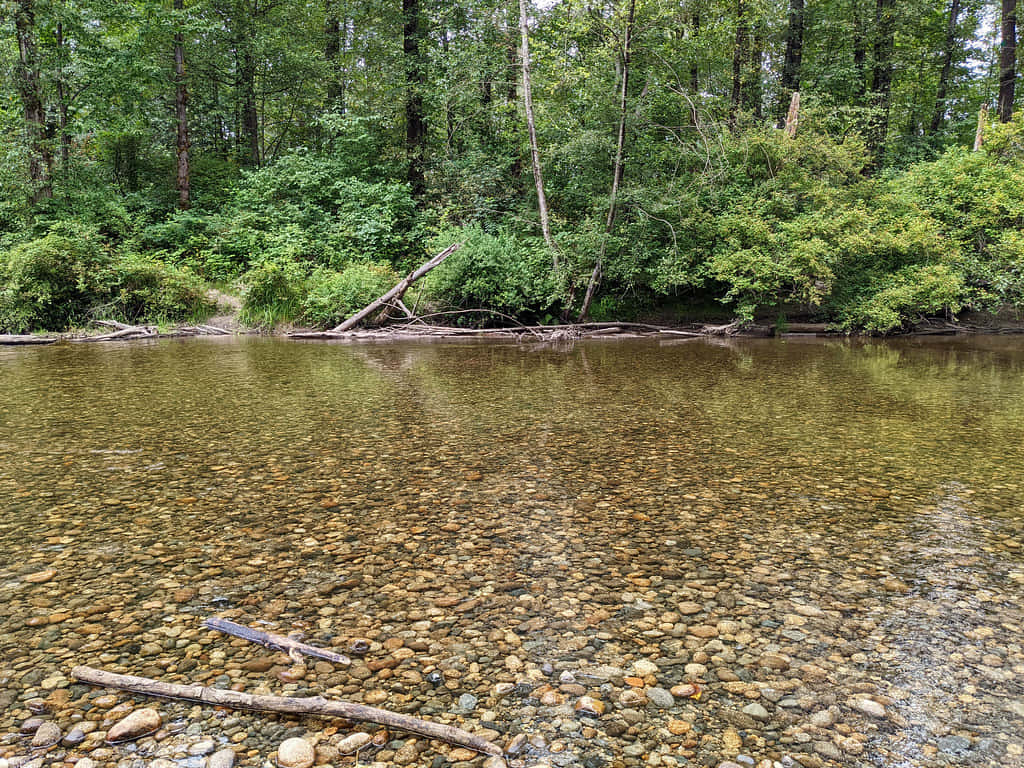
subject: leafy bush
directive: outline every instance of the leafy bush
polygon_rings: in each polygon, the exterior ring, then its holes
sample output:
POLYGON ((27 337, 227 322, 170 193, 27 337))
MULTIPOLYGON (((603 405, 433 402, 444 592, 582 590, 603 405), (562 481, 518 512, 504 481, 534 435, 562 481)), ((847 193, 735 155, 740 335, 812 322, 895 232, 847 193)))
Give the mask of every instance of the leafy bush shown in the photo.
POLYGON ((303 319, 317 327, 333 327, 389 290, 402 278, 388 264, 359 263, 350 265, 341 272, 320 268, 310 276, 308 292, 303 301, 303 319))
POLYGON ((300 315, 307 277, 302 265, 286 261, 264 261, 249 271, 243 278, 244 291, 240 318, 242 322, 250 325, 271 326, 278 322, 293 320, 300 315))
POLYGON ((105 301, 112 281, 111 271, 112 257, 95 230, 77 225, 59 227, 43 237, 16 246, 5 252, 0 252, 0 329, 15 333, 37 330, 61 331, 86 320, 90 308, 105 301))
POLYGON ((557 291, 549 254, 544 247, 525 243, 509 230, 503 229, 494 234, 486 233, 477 223, 447 232, 433 241, 437 251, 459 240, 465 245, 426 277, 428 295, 435 301, 445 306, 467 309, 486 309, 520 317, 535 317, 550 310, 557 291))
POLYGON ((126 322, 199 320, 209 316, 216 308, 216 303, 207 296, 205 284, 189 269, 165 264, 154 259, 133 254, 120 260, 116 265, 113 275, 112 295, 109 304, 113 316, 126 322))
POLYGON ((926 315, 944 312, 955 314, 961 310, 967 300, 968 290, 961 276, 945 264, 906 268, 885 278, 880 289, 866 300, 846 309, 846 326, 861 327, 869 331, 885 333, 899 328, 908 322, 926 315))

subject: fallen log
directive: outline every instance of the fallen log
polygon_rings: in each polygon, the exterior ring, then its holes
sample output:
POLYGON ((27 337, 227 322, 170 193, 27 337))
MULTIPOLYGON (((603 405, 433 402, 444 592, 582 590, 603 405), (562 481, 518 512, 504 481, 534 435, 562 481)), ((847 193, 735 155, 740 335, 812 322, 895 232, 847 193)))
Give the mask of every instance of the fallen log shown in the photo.
POLYGON ((401 299, 410 286, 416 281, 438 266, 449 256, 454 253, 462 247, 462 243, 455 243, 432 258, 427 262, 411 273, 390 290, 331 330, 336 333, 347 331, 378 309, 385 305, 401 299))
POLYGON ((54 337, 45 337, 30 335, 22 335, 0 334, 0 345, 36 345, 51 344, 58 340, 54 337))
POLYGON ((501 756, 503 751, 498 745, 462 729, 355 703, 327 700, 320 696, 301 698, 249 694, 226 689, 168 683, 148 678, 114 673, 85 666, 75 666, 70 673, 74 679, 93 685, 120 689, 140 694, 194 702, 237 709, 293 714, 302 714, 361 722, 370 722, 464 747, 486 754, 501 756))
POLYGON ((256 629, 221 618, 211 617, 204 622, 205 627, 253 642, 275 650, 285 651, 297 664, 300 660, 299 654, 322 659, 338 664, 345 665, 351 664, 349 657, 338 653, 300 642, 292 638, 256 629))

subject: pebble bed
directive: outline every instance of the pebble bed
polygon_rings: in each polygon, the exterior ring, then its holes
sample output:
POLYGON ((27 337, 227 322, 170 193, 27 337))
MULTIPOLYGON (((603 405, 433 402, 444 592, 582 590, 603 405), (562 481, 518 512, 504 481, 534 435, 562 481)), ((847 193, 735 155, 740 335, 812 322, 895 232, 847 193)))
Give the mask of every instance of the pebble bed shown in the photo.
POLYGON ((505 760, 367 724, 242 712, 92 688, 69 678, 74 665, 256 693, 345 699, 464 728, 500 744, 510 765, 561 768, 1024 765, 1024 345, 941 346, 828 344, 595 342, 568 347, 415 344, 372 347, 232 340, 2 353, 0 372, 0 768, 203 768, 374 765, 498 768, 505 760), (349 654, 348 665, 288 656, 202 627, 208 616, 219 616, 349 654))

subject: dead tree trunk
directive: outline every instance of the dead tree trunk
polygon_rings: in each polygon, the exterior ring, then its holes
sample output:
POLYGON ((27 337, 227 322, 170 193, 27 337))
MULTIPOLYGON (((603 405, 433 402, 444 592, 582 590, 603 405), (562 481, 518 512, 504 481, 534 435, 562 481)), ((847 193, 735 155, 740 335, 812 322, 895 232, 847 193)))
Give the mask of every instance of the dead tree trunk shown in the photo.
POLYGON ((340 333, 350 329, 378 309, 392 302, 399 301, 411 285, 434 268, 438 266, 449 256, 461 248, 462 243, 456 243, 435 256, 405 278, 389 291, 332 329, 332 333, 340 333))
MULTIPOLYGON (((177 130, 176 142, 178 207, 184 211, 190 208, 190 174, 189 153, 190 145, 187 112, 188 94, 187 90, 184 48, 184 37, 180 26, 174 37, 175 87, 175 99, 177 130)), ((184 0, 174 0, 174 10, 180 14, 184 11, 184 0)), ((183 25, 184 21, 180 16, 176 19, 177 25, 183 25)))
POLYGON ((946 100, 948 88, 951 77, 953 60, 955 52, 957 39, 957 26, 961 5, 960 0, 952 0, 949 13, 943 62, 936 94, 936 100, 932 119, 929 128, 930 133, 938 132, 946 113, 946 100))
POLYGON ((1001 35, 999 66, 1000 73, 998 107, 1000 122, 1006 123, 1012 120, 1015 94, 1016 62, 1016 0, 1002 0, 1001 35))
POLYGON ((593 297, 601 278, 607 242, 613 231, 617 212, 617 198, 624 171, 625 159, 625 141, 627 117, 627 106, 632 36, 635 17, 636 0, 630 0, 625 32, 623 39, 622 68, 622 78, 619 105, 619 120, 616 150, 608 213, 598 255, 590 277, 582 306, 577 321, 586 319, 593 297))
POLYGON ((482 753, 501 756, 502 751, 500 747, 480 737, 461 729, 354 703, 328 700, 318 696, 305 698, 282 697, 250 694, 231 690, 169 683, 142 677, 113 673, 84 666, 75 666, 71 672, 73 678, 92 685, 122 689, 141 694, 196 702, 238 709, 331 717, 363 722, 370 722, 469 748, 482 753))
POLYGON ((535 124, 532 96, 527 8, 527 0, 519 0, 521 44, 520 52, 523 89, 523 99, 531 152, 531 161, 538 200, 539 215, 542 232, 545 242, 552 253, 552 262, 555 269, 559 268, 559 252, 551 234, 548 209, 544 187, 535 124))

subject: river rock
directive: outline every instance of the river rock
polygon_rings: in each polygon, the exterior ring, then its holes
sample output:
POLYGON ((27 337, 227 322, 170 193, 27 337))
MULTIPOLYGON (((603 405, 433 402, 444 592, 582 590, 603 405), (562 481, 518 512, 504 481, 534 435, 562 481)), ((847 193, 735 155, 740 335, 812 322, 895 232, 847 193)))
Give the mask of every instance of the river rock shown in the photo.
POLYGON ((393 758, 394 762, 399 765, 408 765, 416 761, 418 757, 418 753, 414 742, 409 741, 397 750, 393 758))
POLYGON ((213 753, 208 760, 207 768, 233 768, 235 761, 235 751, 229 748, 224 748, 213 753))
POLYGON ((55 569, 46 569, 22 577, 25 582, 37 584, 45 583, 51 581, 56 576, 57 572, 55 569))
POLYGON ((364 732, 355 732, 350 734, 337 743, 337 748, 340 753, 346 755, 351 754, 364 747, 372 741, 371 735, 364 732))
POLYGON ((107 732, 106 739, 108 744, 137 739, 155 731, 159 728, 162 722, 160 714, 152 708, 142 708, 132 712, 114 724, 107 732))
POLYGON ((277 764, 283 768, 308 768, 313 765, 315 757, 314 749, 309 742, 301 738, 288 738, 278 748, 277 764))
POLYGON ((756 702, 754 702, 742 708, 742 712, 750 716, 756 720, 762 721, 767 721, 770 716, 764 706, 756 702))
POLYGON ((669 691, 659 687, 652 687, 645 690, 648 702, 661 709, 670 709, 675 706, 675 701, 673 696, 669 691))
POLYGON ((31 743, 33 747, 47 747, 57 743, 62 738, 62 729, 55 723, 48 721, 41 723, 36 730, 31 743))
POLYGON ((885 708, 881 704, 870 699, 857 699, 854 705, 856 709, 865 714, 875 718, 884 718, 886 714, 885 708))

